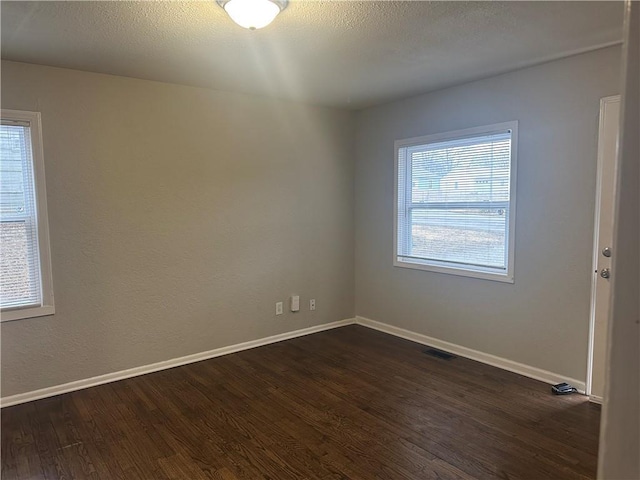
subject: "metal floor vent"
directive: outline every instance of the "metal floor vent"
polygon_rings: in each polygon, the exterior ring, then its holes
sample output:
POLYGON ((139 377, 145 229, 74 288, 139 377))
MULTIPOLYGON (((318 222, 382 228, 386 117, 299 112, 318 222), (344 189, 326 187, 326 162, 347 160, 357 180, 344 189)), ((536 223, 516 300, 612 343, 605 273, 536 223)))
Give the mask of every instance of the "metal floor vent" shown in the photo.
POLYGON ((442 359, 447 360, 451 360, 457 358, 456 356, 447 352, 431 348, 424 350, 424 353, 431 356, 442 359))

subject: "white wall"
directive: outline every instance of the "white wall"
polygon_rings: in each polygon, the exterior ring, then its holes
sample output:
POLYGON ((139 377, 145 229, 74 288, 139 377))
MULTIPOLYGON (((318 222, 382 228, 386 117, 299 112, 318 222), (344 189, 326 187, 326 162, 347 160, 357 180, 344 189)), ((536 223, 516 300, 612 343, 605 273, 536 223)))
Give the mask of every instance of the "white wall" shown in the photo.
POLYGON ((356 314, 422 334, 583 381, 586 376, 596 163, 599 99, 619 92, 620 47, 612 47, 361 111, 357 118, 356 149, 356 314), (519 120, 519 135, 515 269, 515 285, 395 267, 392 263, 393 234, 394 140, 501 122, 519 120))
POLYGON ((640 263, 640 198, 639 194, 640 182, 640 70, 640 3, 629 0, 626 4, 625 38, 626 46, 623 56, 625 60, 623 76, 625 86, 622 98, 622 126, 617 191, 616 227, 613 252, 612 279, 614 286, 609 334, 610 338, 607 383, 601 426, 598 478, 606 480, 615 479, 640 479, 640 263))
POLYGON ((42 111, 56 315, 1 324, 3 397, 324 323, 353 317, 353 118, 348 112, 188 87, 2 61, 2 108, 42 111), (301 295, 303 312, 274 317, 274 303, 293 293, 301 295), (317 299, 317 311, 309 312, 306 306, 310 297, 317 299))

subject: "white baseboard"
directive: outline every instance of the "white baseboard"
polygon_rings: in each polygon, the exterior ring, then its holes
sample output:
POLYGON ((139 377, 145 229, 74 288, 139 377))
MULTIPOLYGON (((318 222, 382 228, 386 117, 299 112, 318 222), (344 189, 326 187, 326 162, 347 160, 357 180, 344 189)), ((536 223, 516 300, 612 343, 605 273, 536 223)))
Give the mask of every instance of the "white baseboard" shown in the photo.
MULTIPOLYGON (((195 354, 111 373, 28 392, 0 398, 0 408, 11 406, 104 384, 188 364, 266 345, 356 323, 363 326, 451 353, 551 384, 567 382, 573 385, 583 394, 585 389, 585 382, 506 359, 441 340, 363 317, 358 317, 306 328, 195 354)), ((592 402, 601 403, 599 397, 589 397, 592 402)))
POLYGON ((360 325, 435 348, 460 356, 509 371, 553 385, 563 382, 567 382, 577 388, 580 393, 584 393, 586 387, 584 381, 574 379, 555 373, 475 350, 397 327, 363 317, 357 315, 356 323, 360 325))
POLYGON ((603 404, 603 398, 599 396, 593 395, 589 395, 589 401, 593 403, 595 403, 601 405, 603 404))
POLYGON ((348 319, 297 330, 229 346, 146 365, 63 384, 1 398, 0 403, 0 408, 2 408, 79 390, 150 373, 213 358, 274 343, 348 325, 355 323, 355 319, 348 319))

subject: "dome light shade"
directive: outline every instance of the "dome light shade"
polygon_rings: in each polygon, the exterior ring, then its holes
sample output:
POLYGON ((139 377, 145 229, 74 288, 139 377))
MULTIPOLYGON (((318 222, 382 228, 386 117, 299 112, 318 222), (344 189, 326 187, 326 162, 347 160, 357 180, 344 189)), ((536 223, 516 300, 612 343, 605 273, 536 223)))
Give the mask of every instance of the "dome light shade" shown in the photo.
POLYGON ((253 30, 262 28, 270 24, 280 12, 286 8, 288 1, 276 0, 218 0, 217 2, 237 24, 245 28, 253 30))

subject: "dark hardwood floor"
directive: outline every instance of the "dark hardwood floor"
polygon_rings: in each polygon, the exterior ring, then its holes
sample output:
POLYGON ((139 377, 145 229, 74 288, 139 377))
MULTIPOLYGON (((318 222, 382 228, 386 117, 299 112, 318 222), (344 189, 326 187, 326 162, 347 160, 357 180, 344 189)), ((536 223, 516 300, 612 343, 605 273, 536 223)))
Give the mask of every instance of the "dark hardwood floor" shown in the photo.
POLYGON ((423 346, 358 326, 350 326, 330 331, 9 408, 2 409, 2 479, 233 479, 429 479, 433 478, 526 479, 582 479, 595 477, 600 409, 580 396, 552 397, 549 385, 465 359, 443 360, 424 355, 423 346))

